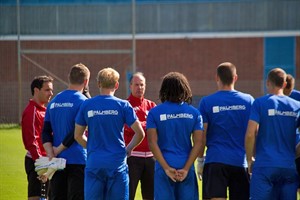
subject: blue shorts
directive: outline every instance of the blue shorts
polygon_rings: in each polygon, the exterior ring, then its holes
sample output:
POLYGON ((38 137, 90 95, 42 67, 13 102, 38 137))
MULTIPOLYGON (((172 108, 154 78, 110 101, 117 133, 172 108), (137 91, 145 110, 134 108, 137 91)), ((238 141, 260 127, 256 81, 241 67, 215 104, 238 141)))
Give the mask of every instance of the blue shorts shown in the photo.
POLYGON ((299 185, 298 175, 295 169, 278 168, 272 167, 254 167, 252 171, 252 175, 250 185, 250 192, 251 200, 266 199, 297 199, 297 189, 299 185))
POLYGON ((155 168, 154 181, 154 196, 155 200, 179 199, 182 200, 197 200, 199 199, 198 186, 197 178, 194 169, 190 169, 187 176, 185 180, 181 182, 174 182, 167 176, 162 168, 157 168, 156 170, 155 168))
POLYGON ((129 183, 128 166, 124 165, 121 169, 115 170, 113 171, 109 169, 85 168, 85 176, 84 189, 85 199, 92 200, 106 199, 121 200, 129 200, 129 183))

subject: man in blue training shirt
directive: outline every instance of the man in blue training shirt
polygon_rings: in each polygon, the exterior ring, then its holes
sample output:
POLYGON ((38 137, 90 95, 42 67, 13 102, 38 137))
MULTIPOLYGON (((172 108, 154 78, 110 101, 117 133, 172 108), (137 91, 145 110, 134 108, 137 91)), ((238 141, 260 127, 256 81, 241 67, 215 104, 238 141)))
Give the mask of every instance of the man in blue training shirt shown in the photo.
POLYGON ((297 199, 297 189, 299 185, 299 180, 295 165, 295 157, 296 129, 300 124, 300 102, 283 95, 283 90, 286 85, 286 75, 285 71, 279 68, 275 68, 268 73, 267 84, 268 94, 255 100, 251 109, 251 113, 248 125, 247 133, 245 139, 245 145, 249 170, 252 174, 250 186, 250 198, 254 200, 259 199, 270 200, 279 199, 283 200, 288 199, 297 199))
POLYGON ((183 74, 176 72, 171 72, 164 76, 159 95, 162 104, 155 107, 150 110, 147 119, 147 133, 149 146, 153 154, 156 159, 154 179, 154 196, 155 200, 177 199, 184 200, 198 200, 199 198, 197 178, 194 167, 194 162, 197 157, 202 144, 203 125, 201 116, 199 111, 191 105, 192 97, 192 93, 188 82, 186 78, 183 74), (193 144, 191 140, 192 136, 193 144))
POLYGON ((77 64, 71 67, 69 74, 69 85, 67 89, 57 94, 54 98, 48 105, 44 122, 44 126, 42 135, 43 145, 47 153, 47 155, 50 159, 54 157, 66 159, 66 168, 55 173, 50 182, 50 198, 54 200, 63 200, 70 199, 83 200, 84 196, 84 170, 86 162, 86 150, 74 140, 75 118, 80 106, 87 98, 87 97, 82 94, 84 89, 88 86, 90 75, 89 69, 84 64, 77 64))
POLYGON ((119 73, 115 70, 111 68, 105 68, 99 71, 97 78, 97 83, 100 90, 100 95, 94 97, 84 102, 81 107, 76 117, 75 134, 75 138, 83 147, 87 149, 88 156, 86 165, 85 176, 85 200, 102 200, 106 199, 121 200, 129 200, 129 182, 128 167, 126 161, 126 155, 129 156, 134 148, 143 140, 145 134, 141 125, 132 107, 128 101, 120 99, 113 95, 118 88, 119 84, 119 73), (126 148, 124 138, 124 124, 126 124, 134 130, 135 134, 126 148), (88 126, 88 139, 83 133, 88 126))
POLYGON ((232 63, 226 62, 220 64, 217 68, 216 79, 218 91, 210 95, 205 97, 200 101, 199 110, 203 117, 204 129, 204 140, 207 147, 205 161, 204 160, 204 145, 197 160, 198 174, 200 181, 203 175, 203 199, 212 199, 216 198, 225 200, 227 197, 227 189, 229 189, 229 199, 238 200, 249 200, 249 177, 247 171, 247 166, 244 142, 251 106, 254 100, 253 96, 238 91, 234 88, 238 77, 236 67, 232 63))

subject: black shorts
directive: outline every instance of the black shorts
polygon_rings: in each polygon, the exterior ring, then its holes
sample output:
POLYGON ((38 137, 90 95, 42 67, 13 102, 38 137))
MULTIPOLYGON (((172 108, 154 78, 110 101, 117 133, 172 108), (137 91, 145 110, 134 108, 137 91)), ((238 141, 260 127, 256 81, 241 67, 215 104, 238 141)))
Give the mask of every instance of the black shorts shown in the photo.
POLYGON ((84 198, 84 175, 85 165, 75 164, 67 164, 65 169, 56 171, 52 178, 50 182, 50 200, 54 200, 52 199, 59 200, 83 200, 84 198))
POLYGON ((149 157, 147 158, 130 156, 127 160, 128 167, 129 171, 129 177, 130 179, 129 184, 129 188, 130 200, 134 200, 135 199, 135 195, 138 183, 141 182, 141 190, 142 198, 145 199, 154 199, 154 171, 155 161, 153 157, 149 157))
MULTIPOLYGON (((28 185, 28 197, 41 196, 41 184, 40 180, 37 179, 38 175, 35 170, 34 161, 30 158, 26 156, 25 157, 25 170, 27 175, 28 185)), ((48 181, 46 184, 46 195, 48 192, 48 181)))
POLYGON ((227 186, 229 193, 229 200, 249 200, 249 185, 250 181, 248 173, 246 168, 229 165, 218 163, 209 163, 204 165, 202 190, 203 192, 203 199, 218 198, 227 198, 227 186))

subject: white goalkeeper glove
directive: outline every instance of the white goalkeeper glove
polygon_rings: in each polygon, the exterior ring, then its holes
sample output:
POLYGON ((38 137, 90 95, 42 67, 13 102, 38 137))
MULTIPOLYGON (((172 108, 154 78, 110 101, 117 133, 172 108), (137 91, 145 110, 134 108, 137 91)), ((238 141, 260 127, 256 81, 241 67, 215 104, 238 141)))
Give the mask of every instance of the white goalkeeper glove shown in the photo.
POLYGON ((49 162, 49 158, 47 157, 43 157, 45 156, 41 157, 40 157, 37 159, 36 160, 34 164, 36 166, 44 165, 44 164, 49 162))
POLYGON ((197 160, 197 173, 199 180, 202 180, 203 171, 205 160, 205 156, 202 158, 198 157, 197 160))
POLYGON ((52 158, 52 159, 50 162, 48 157, 41 157, 35 161, 35 170, 39 176, 38 178, 43 182, 46 182, 48 178, 50 181, 52 177, 57 170, 61 170, 65 168, 66 164, 66 160, 62 158, 52 158))
POLYGON ((35 161, 35 170, 37 171, 41 169, 48 168, 52 168, 57 170, 61 170, 65 168, 66 164, 66 160, 63 158, 52 158, 52 159, 50 162, 48 157, 41 157, 35 161))

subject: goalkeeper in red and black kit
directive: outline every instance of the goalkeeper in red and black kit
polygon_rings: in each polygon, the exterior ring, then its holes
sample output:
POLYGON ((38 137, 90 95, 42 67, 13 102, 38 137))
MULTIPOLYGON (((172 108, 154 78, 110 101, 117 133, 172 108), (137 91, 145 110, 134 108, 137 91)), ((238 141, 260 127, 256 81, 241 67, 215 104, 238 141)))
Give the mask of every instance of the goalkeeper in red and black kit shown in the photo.
MULTIPOLYGON (((130 200, 134 200, 135 195, 137 186, 139 181, 141 181, 141 190, 142 198, 147 200, 154 199, 154 171, 155 161, 152 153, 149 148, 148 143, 147 137, 145 137, 141 143, 132 152, 131 156, 127 158, 127 162, 129 170, 129 177, 130 179, 129 184, 129 188, 130 200)), ((130 89, 131 93, 127 100, 129 101, 135 111, 138 118, 141 123, 144 130, 146 133, 146 121, 148 113, 150 109, 157 105, 153 102, 144 98, 144 96, 146 85, 146 80, 141 72, 136 72, 131 76, 130 81, 130 89)), ((125 125, 124 132, 124 137, 126 145, 128 145, 134 135, 134 131, 132 129, 125 125)))
POLYGON ((28 200, 39 200, 41 195, 41 183, 37 177, 38 177, 34 164, 35 160, 42 156, 46 156, 46 152, 43 146, 41 138, 41 134, 46 110, 45 104, 49 102, 53 94, 53 79, 48 76, 37 76, 32 80, 31 87, 32 99, 30 99, 28 104, 24 110, 22 116, 22 123, 21 121, 22 129, 22 135, 23 143, 27 152, 25 159, 25 170, 27 175, 28 185, 28 200))

